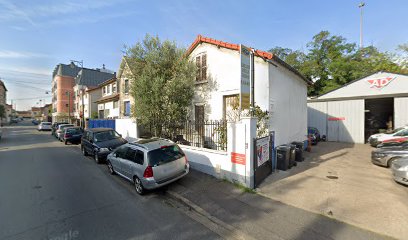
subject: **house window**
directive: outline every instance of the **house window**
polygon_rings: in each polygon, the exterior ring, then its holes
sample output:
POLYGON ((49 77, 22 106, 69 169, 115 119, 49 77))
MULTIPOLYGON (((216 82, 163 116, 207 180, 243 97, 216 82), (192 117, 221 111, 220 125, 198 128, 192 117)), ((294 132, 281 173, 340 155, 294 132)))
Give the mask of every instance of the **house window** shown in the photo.
POLYGON ((125 79, 124 84, 124 93, 127 94, 129 93, 129 80, 127 79, 125 79))
POLYGON ((124 116, 130 116, 130 101, 124 101, 124 116))
POLYGON ((110 94, 110 85, 109 85, 105 87, 108 89, 107 90, 107 94, 110 94))
POLYGON ((207 79, 207 68, 206 57, 206 53, 204 53, 197 56, 196 57, 196 64, 197 68, 196 79, 197 82, 204 81, 208 80, 207 79))
POLYGON ((116 93, 116 83, 115 83, 113 84, 112 85, 112 93, 116 93))
POLYGON ((103 95, 107 94, 106 93, 106 87, 101 88, 103 89, 103 95))
POLYGON ((114 101, 113 104, 113 108, 118 108, 118 101, 114 101))

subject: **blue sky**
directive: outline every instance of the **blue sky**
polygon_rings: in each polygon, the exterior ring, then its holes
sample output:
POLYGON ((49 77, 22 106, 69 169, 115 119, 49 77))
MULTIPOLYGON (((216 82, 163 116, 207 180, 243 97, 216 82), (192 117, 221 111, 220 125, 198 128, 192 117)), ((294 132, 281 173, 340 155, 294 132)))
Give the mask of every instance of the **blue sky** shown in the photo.
MULTIPOLYGON (((267 50, 275 46, 287 47, 295 49, 305 49, 312 36, 322 30, 327 30, 334 34, 341 35, 353 42, 359 42, 359 0, 336 0, 280 1, 276 0, 258 1, 247 1, 211 0, 207 1, 175 0, 171 1, 89 0, 28 1, 12 0, 0 0, 0 76, 5 82, 8 89, 8 100, 14 99, 19 110, 26 109, 40 102, 50 102, 50 97, 45 94, 45 90, 49 90, 51 85, 51 73, 57 63, 69 63, 70 59, 83 60, 86 68, 100 68, 104 63, 109 70, 117 71, 120 61, 124 44, 131 45, 143 39, 146 33, 157 35, 161 38, 173 40, 183 47, 188 47, 198 34, 225 41, 245 44, 258 49, 267 50), (26 98, 37 98, 24 100, 26 98)), ((399 44, 408 43, 408 19, 406 15, 408 8, 408 0, 366 0, 364 11, 364 45, 373 45, 385 51, 394 51, 399 44)))

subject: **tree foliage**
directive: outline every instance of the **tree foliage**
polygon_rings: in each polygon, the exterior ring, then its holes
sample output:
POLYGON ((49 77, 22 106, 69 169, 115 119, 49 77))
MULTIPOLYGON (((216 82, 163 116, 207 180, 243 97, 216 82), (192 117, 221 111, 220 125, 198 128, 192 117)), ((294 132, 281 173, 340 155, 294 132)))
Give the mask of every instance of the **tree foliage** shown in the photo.
POLYGON ((162 126, 168 124, 185 120, 188 110, 191 105, 194 92, 194 82, 196 71, 196 66, 185 55, 185 49, 177 47, 175 43, 167 40, 162 41, 157 37, 146 35, 144 40, 127 49, 126 53, 126 57, 128 61, 129 67, 133 74, 131 89, 131 93, 135 100, 132 110, 132 116, 136 118, 142 125, 151 126, 154 134, 157 135, 161 133, 162 126))
MULTIPOLYGON (((322 31, 316 35, 312 39, 306 46, 306 51, 294 50, 286 48, 276 47, 271 49, 270 51, 302 73, 302 74, 315 82, 313 86, 308 89, 308 94, 311 96, 322 94, 339 87, 351 81, 371 74, 380 71, 385 71, 399 73, 407 73, 408 69, 402 65, 403 61, 398 62, 395 59, 399 57, 386 52, 381 52, 373 46, 369 46, 364 48, 359 49, 355 43, 349 43, 344 37, 332 35, 327 31, 322 31)), ((399 50, 408 52, 408 44, 399 46, 399 50)))

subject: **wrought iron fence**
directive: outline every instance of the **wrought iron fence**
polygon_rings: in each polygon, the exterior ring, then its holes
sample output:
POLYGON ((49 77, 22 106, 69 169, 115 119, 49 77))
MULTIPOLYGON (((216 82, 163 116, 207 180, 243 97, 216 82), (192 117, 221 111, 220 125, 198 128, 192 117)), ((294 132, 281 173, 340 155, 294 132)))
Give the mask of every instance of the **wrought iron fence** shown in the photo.
POLYGON ((197 147, 218 150, 223 151, 227 151, 227 122, 222 120, 195 121, 187 120, 188 121, 179 122, 165 125, 162 129, 160 137, 168 138, 179 144, 187 145, 197 147))

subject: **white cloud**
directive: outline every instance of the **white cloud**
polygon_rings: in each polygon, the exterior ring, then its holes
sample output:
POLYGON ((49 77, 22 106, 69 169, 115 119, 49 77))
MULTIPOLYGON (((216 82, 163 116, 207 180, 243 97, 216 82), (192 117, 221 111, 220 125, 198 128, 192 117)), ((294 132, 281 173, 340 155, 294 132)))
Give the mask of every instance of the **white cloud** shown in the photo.
POLYGON ((48 55, 37 53, 28 52, 10 51, 4 50, 0 50, 0 58, 13 58, 17 59, 24 58, 45 58, 49 57, 48 55))

